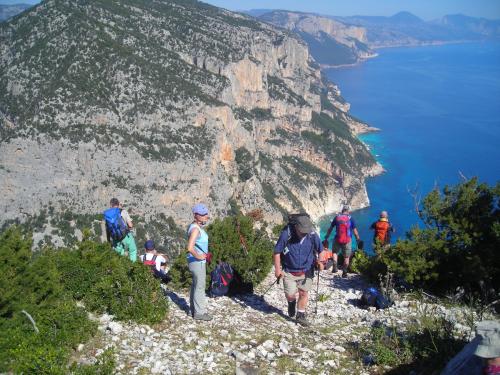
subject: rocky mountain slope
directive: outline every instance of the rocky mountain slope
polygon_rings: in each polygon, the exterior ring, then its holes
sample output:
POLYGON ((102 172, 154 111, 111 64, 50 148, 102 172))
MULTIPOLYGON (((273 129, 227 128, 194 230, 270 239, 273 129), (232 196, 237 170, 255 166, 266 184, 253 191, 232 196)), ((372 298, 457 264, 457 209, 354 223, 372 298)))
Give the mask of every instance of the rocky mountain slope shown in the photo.
POLYGON ((3 213, 0 224, 16 220, 30 222, 40 243, 62 244, 71 236, 81 237, 80 227, 82 223, 99 236, 102 232, 97 219, 113 195, 119 197, 136 216, 144 219, 143 238, 155 228, 164 227, 166 218, 183 225, 190 220, 190 208, 195 201, 207 202, 215 218, 237 208, 245 212, 260 208, 267 222, 281 222, 284 212, 305 209, 315 218, 338 209, 342 203, 349 202, 356 208, 368 205, 364 177, 382 171, 366 148, 354 135, 369 128, 348 115, 348 107, 335 85, 325 81, 303 42, 289 33, 245 16, 190 0, 137 1, 47 0, 22 15, 0 25, 0 208, 3 213))
POLYGON ((373 364, 373 357, 368 354, 363 354, 361 348, 368 337, 371 327, 403 327, 425 317, 442 317, 452 322, 454 331, 459 335, 472 333, 465 323, 468 317, 466 308, 446 307, 428 302, 418 302, 407 297, 400 297, 393 306, 385 310, 361 309, 355 305, 366 285, 359 275, 350 274, 346 279, 327 271, 323 271, 319 280, 318 295, 315 289, 311 292, 307 316, 312 324, 309 328, 300 327, 286 315, 287 308, 281 284, 268 289, 272 282, 273 274, 261 286, 260 293, 269 292, 262 298, 258 295, 244 295, 233 298, 223 297, 209 300, 208 309, 215 319, 210 322, 195 322, 187 314, 187 300, 189 296, 181 292, 164 290, 171 302, 168 320, 156 327, 117 323, 109 315, 99 316, 100 334, 93 341, 81 346, 76 356, 79 363, 92 363, 103 350, 113 348, 118 363, 117 374, 140 374, 144 373, 179 374, 208 373, 221 374, 233 373, 244 374, 374 374, 384 373, 391 368, 373 364), (315 300, 319 297, 315 314, 315 300))
POLYGON ((349 25, 339 21, 334 20, 329 17, 306 13, 282 11, 272 11, 260 15, 259 19, 280 27, 290 30, 298 34, 306 41, 309 46, 311 53, 317 62, 323 65, 334 65, 351 64, 370 57, 374 57, 374 52, 367 46, 366 28, 349 25))

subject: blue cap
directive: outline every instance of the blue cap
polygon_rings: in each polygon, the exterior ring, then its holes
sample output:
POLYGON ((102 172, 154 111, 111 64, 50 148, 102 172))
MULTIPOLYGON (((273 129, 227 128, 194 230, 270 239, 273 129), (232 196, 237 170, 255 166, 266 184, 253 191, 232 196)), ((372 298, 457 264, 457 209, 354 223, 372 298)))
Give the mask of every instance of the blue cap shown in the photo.
POLYGON ((208 213, 208 209, 204 204, 200 203, 194 205, 192 209, 193 214, 203 215, 207 215, 208 213))
POLYGON ((147 240, 144 245, 144 248, 147 250, 154 250, 155 246, 154 241, 152 240, 147 240))

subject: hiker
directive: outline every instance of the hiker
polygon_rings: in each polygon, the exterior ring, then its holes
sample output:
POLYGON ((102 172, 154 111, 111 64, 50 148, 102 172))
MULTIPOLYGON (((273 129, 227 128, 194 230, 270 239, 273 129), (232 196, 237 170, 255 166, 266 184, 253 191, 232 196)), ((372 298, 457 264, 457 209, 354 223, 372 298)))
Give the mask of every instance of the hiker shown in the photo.
POLYGON ((155 248, 154 240, 147 240, 144 245, 145 254, 141 255, 140 259, 143 264, 150 267, 152 272, 155 277, 160 279, 165 283, 171 282, 171 278, 166 271, 166 267, 167 261, 166 257, 162 254, 158 253, 155 248))
POLYGON ((283 278, 284 289, 286 298, 288 302, 288 315, 292 318, 296 315, 296 322, 304 327, 309 325, 305 314, 308 301, 308 292, 312 289, 315 265, 316 263, 321 270, 323 265, 317 261, 318 254, 323 250, 319 236, 314 229, 311 220, 307 214, 297 215, 293 220, 289 220, 289 224, 283 229, 275 246, 273 257, 275 271, 275 275, 277 279, 283 278), (298 302, 296 297, 298 290, 298 302))
POLYGON ((394 228, 388 219, 388 215, 387 211, 381 211, 379 220, 373 223, 370 227, 371 230, 374 230, 373 247, 375 248, 380 247, 384 248, 390 245, 391 237, 391 233, 395 232, 394 228))
POLYGON ((476 328, 477 334, 480 340, 474 354, 483 360, 483 374, 492 375, 500 375, 500 324, 498 321, 490 320, 486 320, 478 323, 476 328))
POLYGON ((324 239, 326 242, 334 228, 336 232, 332 248, 333 254, 333 267, 332 272, 334 273, 338 272, 337 262, 338 264, 338 253, 341 249, 344 257, 342 278, 347 277, 347 271, 352 253, 352 235, 354 235, 358 243, 360 243, 360 238, 354 221, 350 214, 350 208, 348 205, 344 205, 340 214, 336 215, 332 221, 324 239))
POLYGON ((193 222, 189 226, 187 232, 188 238, 187 255, 188 267, 192 275, 192 283, 190 293, 190 306, 191 314, 195 320, 209 321, 213 319, 207 312, 207 302, 205 293, 206 273, 206 262, 209 255, 208 250, 208 233, 202 228, 208 223, 208 209, 204 204, 199 203, 193 206, 192 211, 194 218, 193 222))
POLYGON ((134 263, 137 259, 137 249, 134 237, 131 231, 133 228, 133 223, 128 213, 122 206, 117 198, 112 198, 110 201, 110 208, 104 211, 104 216, 106 227, 106 233, 108 242, 112 242, 113 249, 120 255, 124 255, 126 249, 128 251, 129 259, 134 263))

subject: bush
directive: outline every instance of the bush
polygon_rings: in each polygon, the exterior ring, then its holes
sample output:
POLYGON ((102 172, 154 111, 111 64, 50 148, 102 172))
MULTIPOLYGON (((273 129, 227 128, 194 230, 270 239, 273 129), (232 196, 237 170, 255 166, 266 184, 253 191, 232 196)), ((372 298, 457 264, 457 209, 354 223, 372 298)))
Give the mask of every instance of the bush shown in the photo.
MULTIPOLYGON (((359 251, 355 251, 350 263, 350 271, 361 274, 369 281, 373 283, 378 283, 379 279, 379 276, 385 274, 387 271, 387 267, 380 256, 374 256, 370 257, 363 251, 357 250, 359 251)), ((343 263, 339 261, 339 265, 343 263)))
POLYGON ((89 320, 85 311, 74 303, 62 285, 63 280, 58 270, 57 261, 48 251, 31 256, 31 235, 23 235, 18 228, 11 228, 0 236, 0 302, 0 368, 0 372, 51 374, 65 374, 67 361, 72 349, 92 336, 96 330, 96 324, 89 320), (32 317, 35 323, 31 323, 27 314, 32 317))
POLYGON ((467 340, 454 337, 453 324, 442 318, 427 313, 419 315, 417 321, 405 327, 387 326, 383 325, 372 327, 369 337, 360 344, 360 355, 364 358, 371 358, 378 365, 394 367, 386 373, 393 374, 406 374, 410 373, 427 374, 439 374, 450 359, 461 350, 467 340))
MULTIPOLYGON (((424 198, 419 215, 425 225, 424 229, 417 227, 412 228, 406 239, 398 241, 395 245, 380 253, 371 263, 381 261, 387 269, 415 287, 422 288, 442 295, 462 288, 470 298, 479 299, 485 304, 498 297, 500 282, 500 214, 500 182, 493 187, 478 183, 475 177, 459 185, 444 188, 442 192, 436 189, 424 198)), ((361 271, 367 272, 371 266, 361 271)), ((386 271, 382 268, 378 272, 386 271)))
MULTIPOLYGON (((87 309, 98 312, 107 312, 122 320, 132 319, 139 322, 154 323, 160 321, 166 315, 167 303, 158 286, 158 281, 154 279, 148 269, 140 264, 135 264, 113 252, 109 246, 88 241, 81 242, 75 251, 46 249, 39 252, 32 252, 31 233, 23 234, 19 228, 13 227, 0 234, 0 321, 0 372, 48 374, 68 374, 68 360, 74 348, 96 334, 97 324, 89 320, 87 312, 75 303, 75 299, 83 301, 87 309)), ((73 368, 76 373, 110 374, 114 365, 109 354, 94 366, 73 368)))
POLYGON ((100 244, 89 241, 83 241, 75 251, 63 252, 60 256, 60 269, 63 276, 66 280, 65 286, 75 299, 82 300, 88 309, 101 313, 106 312, 113 315, 119 320, 127 320, 131 319, 141 323, 158 323, 165 317, 167 310, 167 302, 159 286, 159 281, 154 278, 150 271, 139 262, 133 263, 126 258, 118 255, 113 251, 108 244, 100 244))
MULTIPOLYGON (((207 231, 209 235, 209 247, 210 251, 213 255, 213 261, 208 267, 208 273, 214 269, 218 261, 226 261, 231 265, 241 279, 242 284, 250 284, 254 286, 261 282, 268 274, 272 265, 272 244, 265 233, 253 230, 253 220, 248 216, 237 216, 227 217, 221 220, 217 219, 207 227, 207 231)), ((190 283, 190 274, 187 268, 186 256, 185 251, 175 260, 171 270, 174 285, 187 287, 190 283)), ((207 286, 208 288, 209 278, 207 278, 207 286)))

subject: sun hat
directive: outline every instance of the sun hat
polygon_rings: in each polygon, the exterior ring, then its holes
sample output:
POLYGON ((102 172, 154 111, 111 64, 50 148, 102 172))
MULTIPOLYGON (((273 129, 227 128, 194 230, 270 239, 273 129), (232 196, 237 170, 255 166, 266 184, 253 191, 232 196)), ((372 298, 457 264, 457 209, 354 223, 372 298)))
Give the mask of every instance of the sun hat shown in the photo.
POLYGON ((194 205, 192 209, 193 214, 203 215, 207 215, 208 213, 208 209, 204 204, 200 203, 194 205))
POLYGON ((297 221, 295 225, 296 230, 300 232, 301 233, 309 233, 313 231, 313 225, 309 217, 307 216, 300 216, 296 219, 297 221))
POLYGON ((147 240, 144 245, 144 248, 147 250, 154 250, 155 246, 154 241, 152 240, 147 240))
POLYGON ((474 354, 479 357, 484 358, 496 358, 500 357, 500 322, 491 320, 484 320, 486 321, 479 322, 476 329, 477 335, 480 339, 479 343, 474 354))

